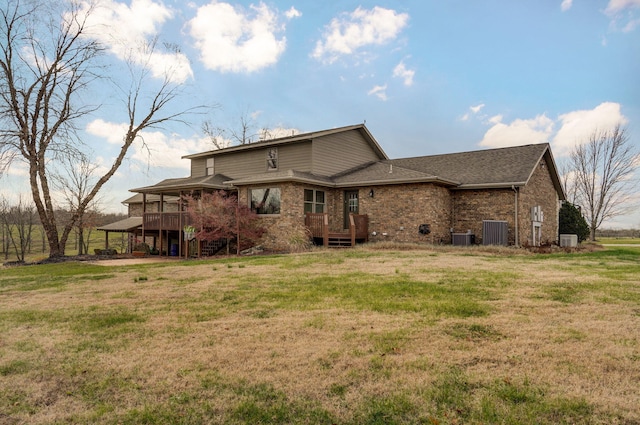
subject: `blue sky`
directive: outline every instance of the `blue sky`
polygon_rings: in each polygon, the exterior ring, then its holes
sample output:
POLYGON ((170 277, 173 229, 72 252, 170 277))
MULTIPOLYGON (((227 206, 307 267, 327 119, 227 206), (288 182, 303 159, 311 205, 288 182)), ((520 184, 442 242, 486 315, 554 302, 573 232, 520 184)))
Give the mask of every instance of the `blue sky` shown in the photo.
MULTIPOLYGON (((218 127, 237 128, 241 116, 249 117, 256 128, 268 128, 275 134, 312 131, 364 122, 391 158, 436 154, 533 143, 549 142, 557 162, 563 162, 572 145, 598 128, 606 128, 620 122, 627 126, 633 142, 640 145, 640 0, 545 0, 511 1, 467 0, 349 1, 331 2, 267 0, 263 1, 101 0, 102 5, 94 15, 95 36, 108 45, 113 67, 116 71, 126 53, 124 47, 158 36, 160 48, 149 64, 159 73, 171 65, 176 81, 184 85, 184 94, 174 106, 178 109, 200 104, 217 105, 206 115, 189 116, 190 126, 175 125, 144 135, 151 156, 138 146, 102 194, 104 210, 130 196, 127 189, 152 184, 164 178, 187 176, 189 163, 180 156, 213 148, 200 129, 205 118, 218 127), (179 47, 179 52, 162 50, 167 44, 179 47)), ((105 101, 106 109, 86 121, 86 142, 95 149, 96 161, 108 162, 118 145, 125 116, 116 101, 105 101)), ((640 215, 636 213, 605 223, 609 227, 640 227, 640 215)), ((15 181, 25 171, 16 165, 4 179, 15 181)))

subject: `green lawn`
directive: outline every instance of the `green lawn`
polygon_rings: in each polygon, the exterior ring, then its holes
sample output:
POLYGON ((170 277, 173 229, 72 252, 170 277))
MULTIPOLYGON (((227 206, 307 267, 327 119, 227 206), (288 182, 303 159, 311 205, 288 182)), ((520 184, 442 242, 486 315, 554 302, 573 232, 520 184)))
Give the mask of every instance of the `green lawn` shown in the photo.
POLYGON ((640 245, 640 238, 624 238, 620 237, 622 238, 598 238, 596 242, 602 244, 609 244, 607 245, 614 244, 627 244, 640 245))
POLYGON ((441 248, 387 252, 373 247, 345 250, 320 250, 302 254, 191 261, 169 260, 158 263, 126 266, 76 263, 0 268, 0 423, 70 424, 407 424, 632 424, 640 422, 640 250, 622 247, 587 253, 532 255, 521 251, 441 248))

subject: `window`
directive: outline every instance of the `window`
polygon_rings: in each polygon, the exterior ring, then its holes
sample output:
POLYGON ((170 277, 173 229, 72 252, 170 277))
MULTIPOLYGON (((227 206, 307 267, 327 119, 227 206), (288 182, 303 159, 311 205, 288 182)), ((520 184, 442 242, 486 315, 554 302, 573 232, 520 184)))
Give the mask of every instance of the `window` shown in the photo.
POLYGON ((251 189, 249 194, 250 202, 250 207, 252 211, 258 214, 280 214, 280 188, 262 188, 260 189, 251 189))
POLYGON ((321 213, 325 212, 325 192, 320 190, 304 189, 304 212, 321 213))
POLYGON ((267 151, 267 169, 268 171, 277 170, 278 168, 278 152, 277 148, 269 148, 267 151))
POLYGON ((214 175, 214 158, 212 157, 206 159, 206 174, 207 176, 212 175, 214 175))

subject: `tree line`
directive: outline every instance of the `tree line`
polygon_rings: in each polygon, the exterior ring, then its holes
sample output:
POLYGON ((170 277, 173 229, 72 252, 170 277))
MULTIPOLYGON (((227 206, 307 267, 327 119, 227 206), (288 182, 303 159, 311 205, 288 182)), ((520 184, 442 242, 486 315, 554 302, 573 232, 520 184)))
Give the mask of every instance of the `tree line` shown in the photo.
MULTIPOLYGON (((10 257, 19 262, 24 262, 27 255, 38 253, 47 254, 48 245, 47 236, 33 202, 20 195, 17 200, 11 202, 4 198, 0 198, 0 254, 6 262, 10 257)), ((126 218, 126 214, 118 213, 105 213, 95 210, 89 210, 84 215, 84 219, 76 224, 71 233, 74 248, 78 255, 87 254, 93 232, 97 227, 126 218)), ((57 209, 54 213, 63 220, 73 214, 71 210, 57 209)))

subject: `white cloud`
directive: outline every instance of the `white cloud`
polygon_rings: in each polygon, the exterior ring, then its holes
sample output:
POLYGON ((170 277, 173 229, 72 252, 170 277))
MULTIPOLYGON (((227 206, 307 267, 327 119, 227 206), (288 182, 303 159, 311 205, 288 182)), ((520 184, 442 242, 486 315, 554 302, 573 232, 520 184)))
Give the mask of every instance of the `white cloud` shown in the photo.
POLYGON ((182 83, 193 76, 188 58, 178 50, 161 52, 156 44, 152 50, 148 47, 153 45, 162 25, 172 17, 172 12, 161 3, 157 3, 152 0, 131 0, 130 6, 113 0, 100 0, 96 2, 81 1, 80 6, 80 13, 89 13, 86 25, 88 30, 87 35, 99 41, 108 47, 109 51, 121 60, 131 60, 136 64, 142 66, 148 66, 155 78, 163 78, 168 77, 171 81, 182 83))
MULTIPOLYGON (((189 160, 179 160, 182 156, 192 153, 202 152, 213 149, 213 145, 207 137, 196 138, 184 138, 173 135, 169 136, 159 131, 144 131, 140 133, 140 140, 133 144, 131 154, 127 157, 131 160, 138 161, 146 166, 189 169, 189 160)), ((106 140, 110 144, 121 145, 128 124, 108 122, 101 119, 97 119, 87 124, 86 131, 90 134, 106 140)))
POLYGON ((604 12, 608 14, 613 14, 618 13, 626 9, 636 7, 640 7, 640 0, 610 0, 604 12))
POLYGON ((610 129, 618 124, 625 125, 628 121, 621 112, 621 105, 613 102, 604 102, 590 110, 578 110, 559 115, 556 120, 549 119, 545 114, 539 115, 532 119, 516 119, 509 123, 503 123, 503 115, 496 115, 487 120, 490 126, 479 145, 489 147, 506 147, 526 144, 545 143, 551 143, 555 157, 560 157, 568 155, 577 143, 586 142, 591 134, 596 130, 610 129), (559 128, 555 133, 554 128, 559 128))
POLYGON ((407 25, 409 15, 405 13, 398 13, 394 10, 377 7, 369 10, 359 7, 351 13, 345 13, 331 21, 325 28, 323 39, 318 41, 312 55, 316 59, 332 63, 341 56, 353 54, 359 49, 368 45, 382 45, 396 38, 401 30, 407 25))
POLYGON ((569 10, 572 6, 573 0, 563 0, 561 4, 561 9, 563 12, 569 10))
POLYGON ((630 32, 640 25, 640 19, 637 14, 640 7, 640 0, 610 0, 604 12, 611 18, 611 27, 616 30, 618 29, 623 32, 630 32))
POLYGON ((483 107, 484 109, 485 104, 482 103, 475 106, 471 106, 469 109, 475 114, 477 114, 483 107))
POLYGON ((382 86, 375 85, 367 94, 370 95, 374 95, 380 99, 384 101, 386 101, 388 98, 386 94, 387 85, 386 84, 382 86))
POLYGON ((469 109, 470 112, 465 113, 460 119, 462 121, 466 121, 470 119, 472 115, 477 115, 484 107, 485 105, 486 104, 482 103, 475 106, 470 106, 469 109))
POLYGON ((537 116, 533 119, 525 120, 521 119, 517 119, 508 124, 502 123, 502 116, 498 115, 491 118, 490 121, 493 125, 485 134, 483 139, 480 143, 481 146, 495 148, 548 142, 550 135, 552 133, 554 122, 543 114, 537 116))
POLYGON ((414 70, 407 69, 404 63, 402 61, 393 69, 393 76, 403 79, 404 86, 413 86, 413 79, 415 74, 414 70))
POLYGON ((292 6, 286 13, 285 11, 285 16, 289 19, 297 18, 302 16, 302 13, 296 9, 292 6))
POLYGON ((577 143, 583 143, 587 141, 589 136, 596 130, 603 130, 612 128, 617 124, 626 124, 627 120, 622 113, 620 104, 612 102, 605 102, 590 110, 579 110, 560 115, 559 120, 561 127, 553 139, 553 145, 554 153, 558 156, 568 155, 569 153, 577 143))
MULTIPOLYGON (((224 72, 253 72, 275 64, 286 47, 286 37, 277 38, 277 34, 285 28, 278 23, 278 14, 262 2, 257 5, 250 5, 250 12, 225 2, 213 2, 199 8, 195 17, 187 24, 191 35, 195 40, 196 47, 200 50, 201 60, 208 69, 224 72)), ((297 11, 293 8, 288 11, 286 16, 295 17, 297 11)))

